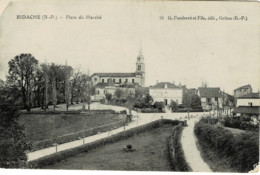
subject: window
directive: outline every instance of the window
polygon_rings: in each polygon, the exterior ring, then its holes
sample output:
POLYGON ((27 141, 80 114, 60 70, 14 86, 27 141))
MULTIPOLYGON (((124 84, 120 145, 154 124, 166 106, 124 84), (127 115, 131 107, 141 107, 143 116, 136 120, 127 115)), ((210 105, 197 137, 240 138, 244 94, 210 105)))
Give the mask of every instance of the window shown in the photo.
POLYGON ((107 79, 107 83, 109 83, 109 79, 107 79))
POLYGON ((104 83, 104 79, 102 79, 102 83, 104 83))
POLYGON ((97 94, 99 94, 99 90, 97 90, 97 94))
POLYGON ((95 78, 94 81, 97 81, 97 78, 95 78))
POLYGON ((121 79, 119 79, 119 83, 121 83, 121 79))
POLYGON ((128 80, 128 79, 126 79, 125 81, 127 84, 128 80))
POLYGON ((251 106, 252 106, 252 102, 249 102, 248 105, 251 106))
POLYGON ((218 97, 215 97, 215 101, 218 101, 218 97))
POLYGON ((133 84, 135 82, 133 78, 132 81, 133 84))
POLYGON ((207 103, 210 103, 211 102, 211 98, 207 98, 207 103))
POLYGON ((114 84, 115 83, 115 79, 113 79, 114 84))
POLYGON ((141 69, 141 65, 138 65, 138 71, 142 70, 141 69))

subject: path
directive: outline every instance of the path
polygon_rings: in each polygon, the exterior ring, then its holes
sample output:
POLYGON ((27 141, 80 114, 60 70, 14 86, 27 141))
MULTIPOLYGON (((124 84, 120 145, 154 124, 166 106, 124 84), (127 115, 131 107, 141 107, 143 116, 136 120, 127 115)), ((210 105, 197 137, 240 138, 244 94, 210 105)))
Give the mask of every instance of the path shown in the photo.
POLYGON ((200 152, 197 147, 196 143, 197 141, 194 132, 194 125, 198 118, 194 118, 187 121, 188 127, 184 127, 181 139, 181 142, 184 154, 186 161, 189 165, 193 172, 212 172, 212 171, 209 166, 205 163, 201 156, 200 152))
MULTIPOLYGON (((162 118, 176 120, 184 120, 187 113, 138 113, 134 111, 132 111, 133 115, 136 116, 138 115, 140 117, 135 117, 132 122, 128 124, 125 128, 123 127, 118 128, 108 132, 101 133, 91 136, 84 138, 84 143, 90 143, 92 142, 109 136, 135 127, 143 125, 162 118)), ((56 151, 56 147, 54 146, 55 147, 51 147, 40 150, 35 151, 27 154, 28 158, 28 162, 29 161, 35 160, 48 155, 54 154, 56 151)), ((57 151, 61 151, 77 147, 83 145, 83 139, 82 139, 74 141, 58 145, 57 150, 57 151)), ((111 109, 117 111, 125 110, 125 108, 116 106, 105 105, 98 103, 94 103, 91 105, 91 109, 111 109)), ((198 116, 202 113, 192 113, 193 117, 194 116, 200 117, 198 116)), ((186 129, 191 127, 186 127, 183 132, 187 132, 186 129)), ((197 161, 193 163, 196 163, 194 166, 196 166, 197 161)), ((191 129, 192 133, 193 135, 193 129, 191 129)), ((191 141, 189 140, 188 139, 187 143, 191 141)), ((196 145, 192 146, 197 148, 196 145)), ((189 134, 190 130, 187 134, 189 134)), ((77 107, 76 104, 75 107, 77 107)), ((193 170, 196 171, 196 169, 193 170)), ((189 155, 188 158, 190 157, 189 155)), ((206 170, 201 170, 204 171, 206 170)))

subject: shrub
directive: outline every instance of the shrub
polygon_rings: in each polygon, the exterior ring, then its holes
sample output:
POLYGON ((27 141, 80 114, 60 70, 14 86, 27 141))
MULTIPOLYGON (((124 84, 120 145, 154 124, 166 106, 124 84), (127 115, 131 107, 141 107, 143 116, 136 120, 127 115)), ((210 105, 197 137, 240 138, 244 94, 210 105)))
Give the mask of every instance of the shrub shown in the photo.
POLYGON ((222 127, 205 123, 205 120, 197 123, 195 126, 194 132, 199 140, 209 145, 212 150, 221 156, 226 156, 230 158, 231 162, 231 166, 241 172, 247 172, 252 169, 254 164, 259 162, 259 139, 258 135, 251 132, 247 132, 235 135, 230 132, 232 131, 227 130, 222 127))
POLYGON ((182 151, 181 141, 180 141, 183 128, 182 124, 178 124, 178 125, 174 127, 171 135, 169 139, 168 149, 169 149, 171 165, 172 165, 174 170, 177 171, 191 171, 191 169, 185 159, 183 149, 182 151))

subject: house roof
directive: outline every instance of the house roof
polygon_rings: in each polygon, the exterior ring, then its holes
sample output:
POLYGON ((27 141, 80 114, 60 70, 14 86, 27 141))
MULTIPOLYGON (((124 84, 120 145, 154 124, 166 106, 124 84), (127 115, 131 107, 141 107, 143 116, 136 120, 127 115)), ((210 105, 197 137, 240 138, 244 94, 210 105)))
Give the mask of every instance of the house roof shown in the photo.
POLYGON ((240 97, 237 99, 260 99, 260 93, 249 93, 251 94, 247 94, 240 97))
POLYGON ((260 106, 240 106, 236 108, 233 112, 234 113, 249 114, 260 114, 260 106))
POLYGON ((199 87, 198 89, 200 97, 205 97, 209 98, 216 97, 221 97, 220 89, 219 87, 213 88, 203 87, 199 87))
POLYGON ((247 84, 249 85, 245 85, 238 88, 233 91, 235 91, 239 89, 241 89, 251 87, 251 85, 247 84))
POLYGON ((172 89, 174 89, 179 88, 177 89, 181 88, 172 83, 168 82, 160 82, 155 85, 150 87, 152 89, 161 89, 166 87, 172 89))
POLYGON ((103 82, 99 83, 94 87, 100 88, 104 88, 108 86, 108 83, 101 83, 103 82))
POLYGON ((102 77, 135 77, 136 75, 136 73, 94 73, 92 76, 96 75, 102 77))

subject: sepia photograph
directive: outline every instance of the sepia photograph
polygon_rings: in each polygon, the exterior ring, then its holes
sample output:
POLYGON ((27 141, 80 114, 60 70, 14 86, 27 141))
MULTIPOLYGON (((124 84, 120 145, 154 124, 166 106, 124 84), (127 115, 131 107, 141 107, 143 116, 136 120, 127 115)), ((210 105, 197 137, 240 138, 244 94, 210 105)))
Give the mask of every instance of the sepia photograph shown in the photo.
POLYGON ((0 173, 4 174, 29 172, 34 174, 61 173, 132 173, 182 173, 186 172, 227 173, 259 173, 260 72, 260 3, 256 1, 190 1, 98 0, 0 0, 0 173))

